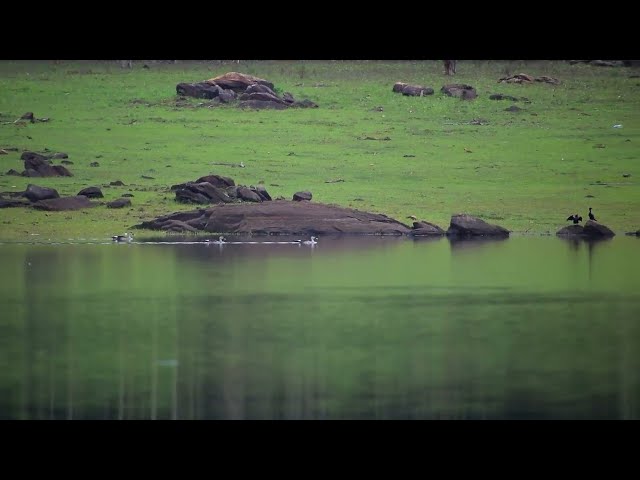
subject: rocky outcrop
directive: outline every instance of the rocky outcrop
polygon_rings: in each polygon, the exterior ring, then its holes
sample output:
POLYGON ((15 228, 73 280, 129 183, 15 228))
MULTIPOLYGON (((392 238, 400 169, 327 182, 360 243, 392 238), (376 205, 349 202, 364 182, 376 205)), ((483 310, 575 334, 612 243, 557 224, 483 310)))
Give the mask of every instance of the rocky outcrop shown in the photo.
POLYGON ((570 225, 562 228, 556 232, 556 235, 561 236, 566 236, 588 238, 594 239, 595 238, 609 238, 615 236, 615 233, 608 227, 598 222, 589 219, 584 226, 577 224, 570 225))
POLYGON ((176 87, 176 94, 182 97, 186 96, 212 100, 209 106, 222 103, 227 104, 237 101, 237 106, 241 108, 262 109, 311 108, 318 108, 317 104, 308 99, 296 100, 291 93, 287 92, 280 97, 276 92, 273 83, 255 76, 234 72, 229 72, 223 75, 198 83, 179 83, 176 87))
POLYGON ((158 230, 178 228, 177 220, 197 230, 213 233, 268 235, 266 234, 297 235, 344 234, 363 234, 402 235, 410 232, 409 227, 384 215, 369 213, 351 209, 332 206, 317 203, 277 200, 273 202, 229 204, 221 205, 205 209, 200 209, 189 212, 179 212, 139 224, 136 228, 158 230))
POLYGON ((229 203, 233 203, 245 201, 250 202, 255 202, 270 201, 271 197, 264 186, 255 187, 237 186, 232 178, 216 175, 210 175, 201 177, 194 182, 187 182, 183 184, 173 185, 170 190, 175 190, 176 200, 182 203, 191 203, 205 205, 210 204, 229 203))
POLYGON ((61 165, 51 165, 50 159, 35 152, 27 151, 22 153, 21 158, 24 162, 25 171, 21 174, 27 177, 42 177, 65 176, 72 176, 69 170, 65 167, 61 165))
POLYGON ((450 225, 446 233, 447 236, 458 237, 490 236, 494 237, 507 237, 511 233, 506 228, 496 225, 490 224, 478 218, 465 214, 456 214, 451 217, 450 225))
POLYGON ((632 236, 636 236, 640 237, 640 229, 634 232, 626 232, 625 235, 632 236))

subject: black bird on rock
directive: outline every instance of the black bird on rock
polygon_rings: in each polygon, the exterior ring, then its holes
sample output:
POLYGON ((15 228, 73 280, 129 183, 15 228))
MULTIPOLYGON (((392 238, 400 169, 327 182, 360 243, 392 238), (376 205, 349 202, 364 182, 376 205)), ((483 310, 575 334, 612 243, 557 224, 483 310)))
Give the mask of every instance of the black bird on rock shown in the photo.
POLYGON ((569 220, 573 221, 573 224, 577 224, 583 220, 581 216, 578 216, 578 214, 575 214, 568 217, 567 220, 568 222, 569 220))
POLYGON ((592 207, 589 207, 589 212, 588 217, 589 215, 590 220, 595 221, 597 221, 595 217, 592 212, 592 207))

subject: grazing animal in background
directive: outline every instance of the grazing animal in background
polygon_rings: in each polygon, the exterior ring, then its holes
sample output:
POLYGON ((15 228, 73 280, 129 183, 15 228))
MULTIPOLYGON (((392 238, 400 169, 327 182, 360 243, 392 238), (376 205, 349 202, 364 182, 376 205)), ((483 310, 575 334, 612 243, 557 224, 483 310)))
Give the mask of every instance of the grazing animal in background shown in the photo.
POLYGON ((589 215, 590 220, 595 221, 597 221, 595 217, 592 212, 592 207, 589 207, 589 212, 588 217, 589 215))
POLYGON ((573 221, 573 224, 577 224, 583 220, 581 216, 578 216, 578 214, 573 214, 575 215, 572 215, 567 218, 567 221, 573 221))
POLYGON ((444 66, 444 74, 447 75, 454 75, 456 72, 456 67, 457 61, 455 60, 443 60, 444 66))
POLYGON ((112 236, 112 240, 116 242, 128 242, 132 241, 134 235, 128 232, 124 234, 126 235, 116 235, 112 236))

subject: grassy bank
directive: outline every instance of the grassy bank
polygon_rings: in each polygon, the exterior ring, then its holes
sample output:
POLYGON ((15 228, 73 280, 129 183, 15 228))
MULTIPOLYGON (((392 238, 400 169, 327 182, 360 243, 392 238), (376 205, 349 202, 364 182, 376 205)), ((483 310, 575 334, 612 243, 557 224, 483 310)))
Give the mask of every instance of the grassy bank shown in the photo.
POLYGON ((571 213, 578 212, 585 218, 590 206, 598 219, 619 234, 640 228, 640 149, 640 79, 629 77, 637 72, 627 68, 603 68, 559 62, 505 62, 461 61, 453 80, 443 76, 441 62, 429 61, 247 61, 239 65, 193 62, 153 66, 149 70, 134 62, 134 70, 121 70, 115 62, 9 62, 0 63, 0 148, 17 147, 19 151, 0 156, 0 173, 22 169, 21 150, 68 152, 73 177, 37 179, 0 175, 0 191, 22 191, 30 183, 56 188, 63 195, 73 195, 86 186, 101 186, 107 202, 131 192, 133 207, 115 211, 102 206, 83 211, 53 213, 13 208, 0 210, 0 240, 103 238, 161 214, 195 207, 176 203, 169 186, 212 173, 233 177, 238 184, 264 183, 272 197, 291 197, 296 190, 311 190, 316 201, 383 213, 404 222, 410 214, 447 228, 451 213, 466 212, 520 233, 554 233, 571 213), (232 70, 267 78, 280 90, 315 101, 321 108, 278 111, 245 111, 232 107, 205 108, 194 98, 184 107, 176 107, 175 85, 180 82, 197 82, 232 70), (499 77, 519 72, 557 77, 562 84, 498 85, 499 77), (469 102, 443 96, 438 89, 449 80, 475 86, 480 97, 469 102), (405 97, 390 90, 395 80, 432 86, 437 94, 425 98, 405 97), (522 112, 505 112, 512 102, 488 100, 493 92, 528 98, 531 103, 517 102, 522 112), (13 124, 26 111, 51 119, 46 123, 13 124), (244 162, 244 169, 213 164, 244 162), (123 187, 104 187, 116 179, 125 182, 123 187))

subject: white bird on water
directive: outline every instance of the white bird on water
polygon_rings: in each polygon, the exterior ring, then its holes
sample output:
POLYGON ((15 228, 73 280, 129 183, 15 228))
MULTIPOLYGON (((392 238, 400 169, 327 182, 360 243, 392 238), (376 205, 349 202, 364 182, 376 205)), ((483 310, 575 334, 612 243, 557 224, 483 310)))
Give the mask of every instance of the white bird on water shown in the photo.
POLYGON ((116 242, 128 242, 132 241, 134 235, 128 232, 124 234, 126 235, 116 235, 112 236, 112 240, 116 242))
POLYGON ((208 243, 220 244, 224 244, 226 239, 222 236, 219 236, 219 239, 215 241, 211 242, 210 241, 208 238, 206 241, 208 243))
POLYGON ((307 245, 313 245, 317 244, 317 237, 311 236, 309 240, 302 242, 307 245))

